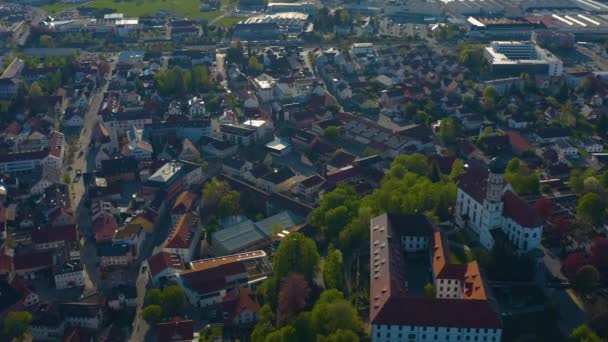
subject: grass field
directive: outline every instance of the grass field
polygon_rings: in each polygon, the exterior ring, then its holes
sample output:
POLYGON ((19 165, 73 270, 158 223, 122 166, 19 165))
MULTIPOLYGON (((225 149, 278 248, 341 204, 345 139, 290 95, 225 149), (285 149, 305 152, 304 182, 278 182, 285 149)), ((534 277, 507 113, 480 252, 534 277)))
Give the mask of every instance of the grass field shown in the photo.
MULTIPOLYGON (((200 12, 200 6, 203 2, 199 0, 96 0, 80 5, 95 8, 109 8, 117 12, 122 13, 126 16, 139 16, 149 14, 153 14, 159 10, 167 10, 192 19, 204 19, 209 20, 218 17, 223 12, 219 11, 200 12)), ((56 11, 69 6, 59 3, 42 7, 46 10, 54 10, 56 11)))
POLYGON ((58 3, 49 4, 41 6, 41 8, 50 14, 54 14, 62 11, 67 8, 77 7, 79 5, 65 3, 61 3, 57 2, 58 3))
POLYGON ((223 27, 224 28, 228 29, 230 28, 239 22, 246 19, 247 18, 237 17, 225 17, 218 20, 214 23, 214 25, 223 27))

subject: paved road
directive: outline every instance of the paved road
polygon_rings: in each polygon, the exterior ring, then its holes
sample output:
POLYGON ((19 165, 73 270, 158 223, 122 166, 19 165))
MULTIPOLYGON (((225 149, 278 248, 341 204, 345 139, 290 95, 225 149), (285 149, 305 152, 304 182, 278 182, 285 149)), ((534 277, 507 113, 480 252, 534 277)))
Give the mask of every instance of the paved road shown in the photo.
MULTIPOLYGON (((80 135, 76 142, 67 148, 74 150, 74 157, 71 163, 64 164, 64 174, 70 174, 74 180, 75 171, 80 169, 82 173, 90 171, 87 161, 89 154, 89 145, 93 128, 97 122, 97 115, 103 99, 103 94, 107 88, 107 84, 96 90, 90 101, 89 109, 85 114, 83 127, 80 135)), ((99 282, 96 249, 91 239, 85 237, 85 242, 81 252, 82 262, 85 268, 85 291, 96 291, 99 282)), ((81 176, 79 181, 72 184, 71 189, 71 200, 73 209, 78 213, 78 225, 81 232, 86 237, 90 237, 92 234, 90 230, 91 226, 88 210, 81 205, 81 201, 85 190, 81 176)), ((110 74, 115 65, 111 65, 110 74)))

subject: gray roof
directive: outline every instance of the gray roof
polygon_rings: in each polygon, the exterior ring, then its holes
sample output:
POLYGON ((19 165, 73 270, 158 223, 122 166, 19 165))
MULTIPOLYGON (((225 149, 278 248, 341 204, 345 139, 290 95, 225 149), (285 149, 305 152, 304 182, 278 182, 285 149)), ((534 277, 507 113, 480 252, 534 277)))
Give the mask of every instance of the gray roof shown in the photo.
POLYGON ((278 225, 285 229, 295 226, 304 222, 304 219, 294 214, 290 211, 282 211, 282 212, 262 220, 255 223, 248 219, 243 220, 236 224, 230 225, 223 229, 212 234, 212 243, 229 252, 236 252, 254 244, 259 243, 266 239, 270 239, 272 235, 273 227, 278 225))
POLYGON ((212 234, 212 243, 215 245, 220 245, 223 250, 230 252, 240 250, 246 247, 261 241, 267 237, 259 230, 251 220, 246 220, 216 232, 212 234))
POLYGON ((291 211, 286 210, 269 217, 255 223, 256 226, 268 236, 272 236, 272 229, 274 225, 279 225, 285 229, 298 225, 304 222, 303 218, 300 217, 292 213, 291 211))

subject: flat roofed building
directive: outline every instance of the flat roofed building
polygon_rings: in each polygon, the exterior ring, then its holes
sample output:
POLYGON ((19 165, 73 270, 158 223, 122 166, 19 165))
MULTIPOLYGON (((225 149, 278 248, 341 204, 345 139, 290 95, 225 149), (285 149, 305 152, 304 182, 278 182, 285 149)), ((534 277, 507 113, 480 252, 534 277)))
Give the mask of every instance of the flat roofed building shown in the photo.
POLYGON ((542 48, 530 41, 493 41, 490 45, 484 49, 484 55, 488 62, 493 73, 504 74, 519 74, 523 72, 534 74, 542 74, 552 76, 561 76, 563 72, 563 62, 557 57, 550 52, 542 48))

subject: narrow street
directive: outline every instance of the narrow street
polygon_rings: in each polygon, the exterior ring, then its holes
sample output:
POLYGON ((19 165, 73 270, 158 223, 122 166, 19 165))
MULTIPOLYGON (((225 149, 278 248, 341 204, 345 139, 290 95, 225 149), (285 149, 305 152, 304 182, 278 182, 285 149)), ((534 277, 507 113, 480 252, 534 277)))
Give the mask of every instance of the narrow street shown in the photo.
MULTIPOLYGON (((74 211, 78 213, 78 227, 83 236, 84 244, 82 245, 81 256, 82 263, 85 269, 85 293, 93 292, 97 290, 99 280, 96 249, 91 239, 91 224, 87 209, 82 207, 81 202, 85 191, 84 184, 81 176, 78 182, 73 182, 70 187, 72 207, 74 211)), ((87 159, 89 156, 89 146, 93 129, 98 120, 97 116, 103 100, 103 95, 107 88, 107 81, 102 87, 97 88, 90 100, 89 107, 84 117, 84 123, 80 135, 74 145, 68 146, 69 149, 73 149, 74 155, 72 162, 64 165, 64 174, 69 174, 74 181, 76 172, 79 169, 83 174, 91 171, 87 159)), ((109 75, 110 75, 115 65, 111 63, 109 75)))

